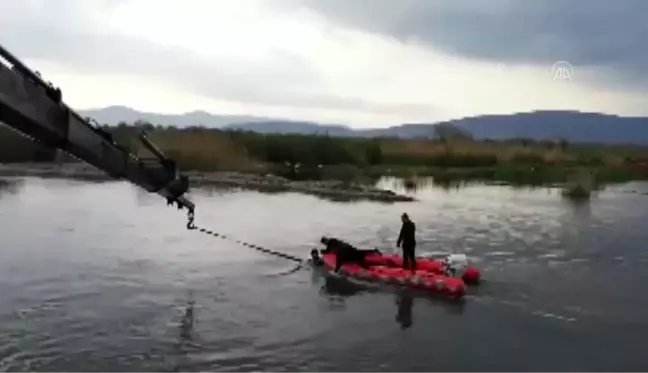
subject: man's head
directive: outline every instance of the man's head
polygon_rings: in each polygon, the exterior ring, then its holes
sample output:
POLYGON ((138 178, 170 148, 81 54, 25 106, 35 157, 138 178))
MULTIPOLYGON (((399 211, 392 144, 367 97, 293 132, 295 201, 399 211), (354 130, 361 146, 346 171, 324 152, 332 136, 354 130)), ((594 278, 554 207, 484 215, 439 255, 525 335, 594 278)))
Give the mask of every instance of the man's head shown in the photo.
POLYGON ((402 222, 406 222, 410 220, 408 215, 407 213, 403 213, 401 216, 401 220, 402 222))
POLYGON ((327 245, 329 242, 329 238, 328 238, 324 236, 322 238, 321 236, 320 242, 325 245, 327 245))
POLYGON ((317 249, 313 248, 310 253, 312 259, 315 260, 319 259, 320 258, 319 253, 317 249))

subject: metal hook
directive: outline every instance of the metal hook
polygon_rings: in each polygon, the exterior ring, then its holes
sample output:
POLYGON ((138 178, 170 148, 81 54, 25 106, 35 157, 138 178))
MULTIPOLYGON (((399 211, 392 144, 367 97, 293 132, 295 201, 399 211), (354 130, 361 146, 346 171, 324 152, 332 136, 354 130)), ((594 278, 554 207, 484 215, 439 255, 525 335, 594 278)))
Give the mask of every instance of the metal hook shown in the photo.
POLYGON ((194 216, 194 211, 193 209, 189 209, 188 214, 188 221, 186 227, 190 230, 196 229, 195 225, 194 224, 195 214, 194 216))

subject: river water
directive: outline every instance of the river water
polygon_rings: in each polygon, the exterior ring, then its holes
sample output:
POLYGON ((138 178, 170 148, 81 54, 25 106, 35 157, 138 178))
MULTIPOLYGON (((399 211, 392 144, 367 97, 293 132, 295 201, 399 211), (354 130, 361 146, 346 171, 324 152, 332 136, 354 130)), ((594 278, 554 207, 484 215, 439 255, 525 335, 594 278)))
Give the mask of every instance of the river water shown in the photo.
MULTIPOLYGON (((191 194, 197 204, 197 224, 275 250, 305 256, 323 234, 339 237, 358 245, 392 249, 398 232, 400 213, 407 211, 418 226, 418 253, 466 252, 482 270, 486 282, 471 290, 463 304, 455 304, 396 289, 373 287, 327 276, 307 267, 295 271, 291 262, 184 228, 185 214, 166 206, 164 201, 121 182, 90 183, 49 179, 15 179, 0 186, 0 369, 10 371, 142 371, 255 370, 362 371, 497 370, 572 371, 648 370, 648 292, 643 288, 648 278, 648 185, 629 184, 604 190, 589 204, 572 204, 550 189, 531 190, 479 185, 447 190, 427 187, 415 191, 419 203, 331 202, 299 194, 263 194, 246 191, 196 190, 191 194)), ((385 179, 382 184, 399 190, 399 185, 385 179)))

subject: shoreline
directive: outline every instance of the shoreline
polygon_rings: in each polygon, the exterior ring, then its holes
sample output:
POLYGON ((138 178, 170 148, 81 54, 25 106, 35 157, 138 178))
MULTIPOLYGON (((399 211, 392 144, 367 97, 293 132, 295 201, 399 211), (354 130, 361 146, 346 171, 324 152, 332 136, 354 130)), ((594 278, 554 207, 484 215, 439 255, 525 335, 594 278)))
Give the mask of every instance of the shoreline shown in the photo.
MULTIPOLYGON (((205 172, 189 171, 185 173, 190 179, 191 187, 214 187, 237 188, 252 190, 269 193, 288 192, 300 193, 340 201, 368 200, 382 202, 408 202, 417 201, 413 197, 397 194, 391 191, 378 188, 368 185, 356 184, 330 180, 324 181, 292 181, 282 177, 270 174, 264 175, 250 174, 238 172, 205 172)), ((59 178, 92 181, 118 181, 101 171, 89 165, 82 163, 20 163, 4 164, 0 163, 0 177, 26 177, 59 178)))

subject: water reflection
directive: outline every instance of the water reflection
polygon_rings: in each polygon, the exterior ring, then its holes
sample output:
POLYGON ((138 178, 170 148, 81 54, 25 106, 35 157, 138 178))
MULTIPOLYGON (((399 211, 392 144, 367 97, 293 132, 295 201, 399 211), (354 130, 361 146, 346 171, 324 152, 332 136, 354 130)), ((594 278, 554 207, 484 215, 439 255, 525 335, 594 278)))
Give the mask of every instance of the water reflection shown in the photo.
POLYGON ((321 293, 331 297, 344 298, 358 295, 363 292, 367 292, 371 290, 370 286, 362 283, 357 282, 343 276, 329 273, 325 275, 325 281, 321 288, 321 293))
POLYGON ((577 200, 564 199, 566 205, 570 206, 575 218, 582 219, 577 221, 588 222, 592 216, 592 206, 589 200, 581 200, 575 199, 577 200))
POLYGON ((176 345, 178 360, 173 363, 171 369, 173 371, 182 371, 187 370, 183 367, 188 363, 188 356, 196 345, 194 341, 194 314, 195 300, 193 291, 190 291, 185 305, 183 309, 183 314, 179 323, 179 333, 176 345))
MULTIPOLYGON (((280 185, 249 184, 242 186, 210 185, 201 186, 200 191, 209 197, 225 196, 232 193, 239 192, 258 192, 270 196, 276 196, 288 194, 295 194, 295 191, 280 185)), ((322 200, 333 202, 345 203, 357 201, 357 197, 334 191, 327 191, 324 189, 318 192, 306 193, 317 197, 322 200)), ((385 201, 385 203, 394 203, 390 201, 385 201)))
POLYGON ((192 333, 194 324, 194 309, 195 301, 193 296, 193 292, 189 292, 189 298, 185 307, 184 312, 180 324, 180 346, 184 345, 191 341, 192 337, 192 333))
POLYGON ((396 321, 401 325, 401 329, 407 329, 413 324, 412 311, 414 300, 413 294, 407 289, 404 289, 397 292, 396 303, 398 307, 396 317, 396 321))
POLYGON ((4 179, 0 179, 0 199, 3 195, 8 194, 17 195, 22 189, 24 184, 24 180, 4 179))
POLYGON ((320 294, 327 298, 332 309, 345 309, 345 298, 357 295, 370 290, 369 286, 364 284, 353 281, 340 275, 328 273, 324 275, 325 282, 320 289, 320 294))
POLYGON ((445 179, 430 177, 415 177, 403 179, 394 177, 386 177, 379 181, 380 183, 391 184, 392 188, 400 189, 410 194, 413 194, 423 190, 435 187, 436 188, 441 188, 445 190, 458 190, 463 187, 468 186, 469 182, 463 180, 445 179))
POLYGON ((478 180, 466 180, 449 178, 426 176, 403 178, 388 176, 379 179, 376 183, 376 187, 389 189, 398 193, 417 194, 430 189, 441 189, 447 191, 458 191, 465 188, 473 186, 506 186, 514 190, 519 190, 536 191, 540 189, 545 189, 551 194, 551 188, 546 185, 538 184, 517 184, 500 181, 478 180))
POLYGON ((345 299, 369 292, 386 292, 393 291, 395 295, 396 314, 394 318, 403 330, 409 328, 413 325, 413 311, 414 303, 416 298, 427 301, 434 307, 440 307, 451 314, 460 315, 464 313, 466 303, 464 299, 458 300, 453 300, 411 289, 379 284, 373 284, 361 282, 340 275, 326 274, 324 283, 320 288, 320 294, 328 300, 332 309, 345 309, 345 299))

